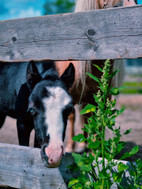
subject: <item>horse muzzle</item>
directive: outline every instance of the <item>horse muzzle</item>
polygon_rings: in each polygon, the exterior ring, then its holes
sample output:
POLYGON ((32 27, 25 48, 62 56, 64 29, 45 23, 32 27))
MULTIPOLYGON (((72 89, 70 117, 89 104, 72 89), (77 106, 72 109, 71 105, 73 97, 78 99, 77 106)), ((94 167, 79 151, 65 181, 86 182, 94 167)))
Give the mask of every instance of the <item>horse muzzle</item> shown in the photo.
POLYGON ((49 168, 54 168, 59 166, 61 162, 62 156, 64 154, 64 150, 63 145, 64 144, 56 146, 52 144, 44 144, 41 149, 41 156, 45 166, 49 168))

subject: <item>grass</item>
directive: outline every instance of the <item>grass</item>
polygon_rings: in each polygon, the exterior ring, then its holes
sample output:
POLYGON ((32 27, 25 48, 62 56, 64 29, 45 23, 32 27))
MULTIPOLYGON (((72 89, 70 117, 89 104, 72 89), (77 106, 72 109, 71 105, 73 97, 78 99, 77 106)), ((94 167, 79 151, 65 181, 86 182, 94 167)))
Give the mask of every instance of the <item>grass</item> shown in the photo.
POLYGON ((121 90, 121 94, 142 94, 142 82, 131 82, 127 81, 122 84, 127 87, 121 90))

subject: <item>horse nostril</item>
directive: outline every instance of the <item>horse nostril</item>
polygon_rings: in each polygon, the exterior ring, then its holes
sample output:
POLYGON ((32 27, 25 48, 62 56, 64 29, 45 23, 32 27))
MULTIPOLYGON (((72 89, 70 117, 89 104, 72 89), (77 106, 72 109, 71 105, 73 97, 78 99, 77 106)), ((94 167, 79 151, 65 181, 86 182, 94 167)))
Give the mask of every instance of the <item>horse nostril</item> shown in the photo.
POLYGON ((61 147, 63 156, 64 154, 64 147, 62 146, 61 147))
POLYGON ((49 165, 48 160, 48 158, 45 152, 45 148, 48 146, 45 144, 44 144, 41 149, 41 157, 46 167, 47 166, 49 165))

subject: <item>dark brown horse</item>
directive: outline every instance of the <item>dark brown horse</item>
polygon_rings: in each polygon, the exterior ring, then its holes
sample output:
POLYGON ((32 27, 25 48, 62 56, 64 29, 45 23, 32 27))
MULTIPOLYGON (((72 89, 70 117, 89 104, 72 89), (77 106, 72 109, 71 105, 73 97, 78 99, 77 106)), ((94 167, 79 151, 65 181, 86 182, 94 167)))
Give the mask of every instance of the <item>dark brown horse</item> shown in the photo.
MULTIPOLYGON (((103 67, 104 63, 104 61, 100 60, 96 60, 92 61, 74 61, 73 63, 76 71, 74 72, 76 73, 75 78, 75 82, 73 86, 70 91, 71 94, 76 105, 75 108, 76 112, 75 113, 75 118, 73 114, 69 117, 68 128, 69 129, 68 144, 66 150, 67 151, 69 152, 73 150, 73 144, 72 137, 74 134, 74 126, 78 127, 82 127, 84 123, 84 119, 79 113, 80 109, 86 104, 88 103, 92 103, 93 99, 92 97, 92 93, 96 93, 97 89, 97 83, 96 83, 86 76, 85 72, 90 72, 97 76, 97 77, 101 77, 101 73, 93 66, 94 63, 99 65, 99 66, 103 67)), ((77 0, 76 3, 75 12, 81 12, 90 10, 108 8, 122 6, 133 6, 137 4, 132 0, 77 0)), ((112 83, 113 86, 120 86, 123 80, 124 70, 123 60, 116 60, 112 62, 112 68, 118 69, 120 70, 118 74, 113 78, 112 83)), ((68 67, 69 63, 69 61, 59 61, 61 62, 56 62, 56 66, 58 70, 60 75, 62 74, 64 70, 68 67)), ((80 144, 83 145, 85 144, 80 144)))

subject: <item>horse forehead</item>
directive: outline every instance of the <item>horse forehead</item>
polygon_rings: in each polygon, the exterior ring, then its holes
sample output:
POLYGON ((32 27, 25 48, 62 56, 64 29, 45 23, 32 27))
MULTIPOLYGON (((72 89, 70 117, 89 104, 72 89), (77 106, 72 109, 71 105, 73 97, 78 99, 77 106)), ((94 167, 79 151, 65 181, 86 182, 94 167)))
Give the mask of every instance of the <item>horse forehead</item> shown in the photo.
POLYGON ((49 105, 47 106, 51 105, 52 106, 53 104, 59 106, 63 107, 64 106, 65 106, 71 102, 71 98, 69 94, 62 88, 58 86, 56 87, 46 87, 46 89, 50 95, 48 96, 50 97, 45 97, 43 100, 43 104, 44 102, 45 106, 49 105))

